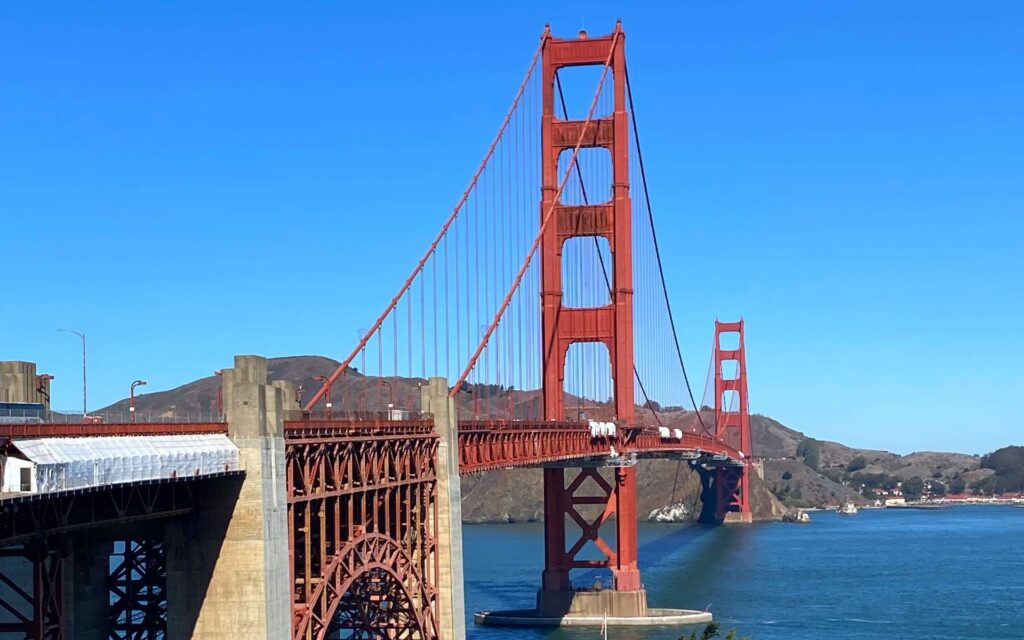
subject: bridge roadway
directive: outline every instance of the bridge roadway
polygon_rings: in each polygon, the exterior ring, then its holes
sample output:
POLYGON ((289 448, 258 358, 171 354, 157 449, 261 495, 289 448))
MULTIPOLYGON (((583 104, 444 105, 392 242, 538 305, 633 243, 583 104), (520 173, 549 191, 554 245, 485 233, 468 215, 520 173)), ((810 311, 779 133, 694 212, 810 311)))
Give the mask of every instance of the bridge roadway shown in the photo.
MULTIPOLYGON (((727 465, 743 466, 744 455, 738 450, 714 439, 697 433, 684 432, 681 438, 663 438, 656 427, 643 426, 619 427, 614 437, 593 437, 587 424, 569 421, 503 420, 461 420, 458 427, 458 457, 460 474, 465 475, 500 469, 535 467, 560 462, 592 460, 608 460, 611 447, 623 461, 632 454, 644 458, 669 457, 706 458, 727 465)), ((346 439, 390 439, 428 435, 435 432, 434 419, 428 413, 408 419, 391 420, 382 414, 376 417, 341 418, 313 417, 285 422, 285 442, 310 444, 339 442, 346 439)))

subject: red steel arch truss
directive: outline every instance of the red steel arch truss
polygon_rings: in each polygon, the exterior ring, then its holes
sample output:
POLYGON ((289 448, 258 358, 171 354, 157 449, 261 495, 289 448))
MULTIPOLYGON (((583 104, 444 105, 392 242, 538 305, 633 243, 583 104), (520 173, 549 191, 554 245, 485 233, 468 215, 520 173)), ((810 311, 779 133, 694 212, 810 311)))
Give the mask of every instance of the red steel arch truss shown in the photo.
POLYGON ((438 519, 436 466, 438 439, 431 420, 392 422, 341 420, 286 422, 286 472, 293 595, 293 640, 320 640, 334 633, 353 638, 396 637, 430 640, 439 637, 436 617, 439 562, 436 548, 438 519))

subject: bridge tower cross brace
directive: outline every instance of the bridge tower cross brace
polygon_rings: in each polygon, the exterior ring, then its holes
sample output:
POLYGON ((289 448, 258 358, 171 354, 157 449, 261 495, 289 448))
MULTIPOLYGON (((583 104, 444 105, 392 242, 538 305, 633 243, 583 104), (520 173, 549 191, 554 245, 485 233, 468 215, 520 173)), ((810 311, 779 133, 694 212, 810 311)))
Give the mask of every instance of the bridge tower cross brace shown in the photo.
POLYGON ((742 319, 735 322, 715 322, 714 357, 715 397, 715 437, 739 450, 745 458, 743 467, 718 467, 715 471, 713 481, 715 493, 715 519, 720 522, 750 522, 752 517, 749 499, 749 470, 751 458, 751 442, 744 335, 744 323, 742 319), (736 333, 738 340, 735 350, 722 348, 722 336, 736 333), (728 371, 728 378, 724 368, 728 363, 732 363, 728 371))
MULTIPOLYGON (((618 24, 610 36, 561 40, 545 31, 542 58, 542 114, 541 137, 542 184, 541 219, 554 207, 552 223, 547 226, 541 243, 541 272, 544 416, 548 420, 565 420, 564 383, 566 358, 569 347, 576 342, 601 342, 607 347, 611 362, 616 418, 621 424, 634 424, 633 307, 631 208, 628 163, 629 122, 626 101, 624 34, 618 24), (607 305, 590 308, 563 307, 562 256, 564 244, 570 237, 605 237, 611 249, 612 300, 607 305), (555 116, 555 73, 566 66, 604 65, 612 52, 608 80, 614 84, 614 114, 585 121, 561 120, 555 116), (611 156, 613 183, 610 201, 571 206, 555 200, 559 182, 558 156, 571 151, 583 134, 582 148, 605 148, 611 156)), ((567 484, 563 468, 544 469, 545 521, 545 563, 541 593, 571 591, 570 569, 600 566, 611 569, 615 591, 638 591, 642 589, 637 563, 636 512, 636 481, 634 468, 616 468, 614 486, 608 486, 593 469, 580 471, 580 477, 567 484), (575 504, 593 504, 593 497, 573 496, 587 475, 606 491, 605 508, 596 525, 584 527, 581 539, 567 551, 565 541, 567 517, 580 520, 575 504), (580 560, 575 556, 589 539, 607 556, 604 561, 580 560), (600 524, 615 515, 616 541, 614 550, 599 537, 600 524)))

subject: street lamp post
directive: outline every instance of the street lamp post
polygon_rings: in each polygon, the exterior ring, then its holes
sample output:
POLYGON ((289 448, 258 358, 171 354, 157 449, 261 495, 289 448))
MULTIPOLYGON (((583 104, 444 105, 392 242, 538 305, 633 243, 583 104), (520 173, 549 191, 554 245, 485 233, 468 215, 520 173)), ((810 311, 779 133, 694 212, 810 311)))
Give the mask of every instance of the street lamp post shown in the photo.
POLYGON ((391 382, 387 380, 381 379, 380 382, 380 386, 387 386, 389 391, 388 392, 388 410, 392 407, 394 403, 394 391, 391 382))
POLYGON ((332 385, 331 385, 327 376, 317 375, 314 379, 322 384, 326 385, 325 400, 325 405, 327 417, 329 420, 331 417, 332 410, 331 391, 332 385))
POLYGON ((130 405, 129 409, 131 422, 133 423, 136 421, 135 406, 135 390, 137 386, 142 386, 147 384, 147 382, 143 380, 136 380, 131 383, 130 390, 130 405))
POLYGON ((86 336, 84 332, 79 332, 74 330, 58 329, 58 331, 72 333, 80 337, 82 344, 82 375, 83 397, 83 422, 85 421, 88 415, 87 410, 87 389, 86 366, 86 336))

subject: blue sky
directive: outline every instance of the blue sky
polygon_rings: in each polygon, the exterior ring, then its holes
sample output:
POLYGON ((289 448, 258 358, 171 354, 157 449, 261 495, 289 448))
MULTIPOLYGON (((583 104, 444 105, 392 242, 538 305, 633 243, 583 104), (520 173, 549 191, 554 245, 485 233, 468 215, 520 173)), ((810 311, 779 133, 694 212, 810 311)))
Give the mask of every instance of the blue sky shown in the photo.
POLYGON ((0 358, 32 360, 56 376, 55 406, 77 407, 80 379, 76 338, 54 331, 61 326, 89 332, 91 405, 98 408, 124 396, 132 379, 147 378, 151 390, 172 387, 230 364, 233 353, 343 355, 400 283, 469 179, 505 109, 546 21, 560 34, 607 32, 622 17, 654 205, 685 352, 695 371, 705 371, 713 319, 746 318, 752 408, 817 437, 898 451, 945 449, 981 452, 1024 439, 1020 274, 1024 273, 1024 5, 1012 2, 712 3, 508 3, 504 6, 388 4, 45 3, 19 2, 0 7, 0 232, 5 278, 0 358), (328 286, 317 284, 316 272, 333 272, 328 286))

